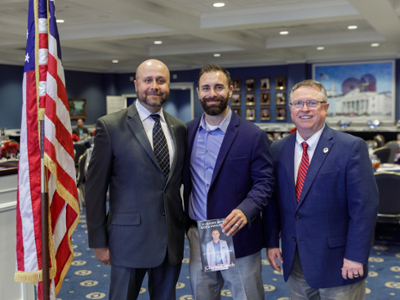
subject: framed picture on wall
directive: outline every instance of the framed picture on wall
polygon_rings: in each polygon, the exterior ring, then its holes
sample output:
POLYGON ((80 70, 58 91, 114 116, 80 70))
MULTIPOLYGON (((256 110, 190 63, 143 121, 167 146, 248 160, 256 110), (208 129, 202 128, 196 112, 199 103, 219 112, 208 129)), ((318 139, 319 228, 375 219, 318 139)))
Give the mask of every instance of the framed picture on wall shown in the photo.
POLYGON ((246 97, 245 103, 246 101, 246 106, 254 106, 255 104, 255 93, 246 93, 245 97, 246 97))
POLYGON ((241 80, 239 79, 232 79, 233 91, 240 91, 241 89, 241 80))
POLYGON ((249 78, 245 79, 245 87, 247 91, 254 91, 255 89, 255 79, 253 78, 249 78))
POLYGON ((275 110, 275 116, 276 120, 286 120, 286 108, 284 107, 276 107, 275 110))
POLYGON ((245 115, 246 120, 250 120, 251 121, 255 120, 255 108, 250 107, 246 107, 246 117, 245 115))
POLYGON ((68 99, 69 107, 70 118, 73 119, 78 119, 83 118, 81 119, 86 119, 86 99, 68 99))
POLYGON ((264 121, 269 120, 271 119, 270 112, 270 107, 261 107, 260 110, 260 120, 264 121))
POLYGON ((286 105, 286 92, 276 92, 275 97, 275 104, 278 105, 286 105))
POLYGON ((286 89, 286 78, 283 76, 278 76, 280 77, 275 77, 275 90, 282 90, 286 89))
POLYGON ((263 77, 265 78, 260 78, 260 90, 270 90, 270 78, 268 77, 263 77))
POLYGON ((231 106, 240 106, 241 104, 241 94, 239 93, 233 93, 231 99, 231 106))
POLYGON ((270 93, 268 92, 264 93, 260 93, 260 104, 263 105, 270 105, 270 93))
POLYGON ((233 112, 234 112, 240 116, 241 116, 241 109, 239 108, 234 107, 233 109, 232 107, 233 112))
POLYGON ((345 63, 323 64, 317 64, 313 65, 313 78, 323 84, 327 90, 328 100, 330 104, 326 121, 328 123, 346 122, 350 121, 356 123, 366 123, 371 120, 377 119, 383 124, 385 123, 391 126, 396 119, 396 94, 399 94, 396 90, 396 60, 389 60, 387 61, 361 62, 345 63))

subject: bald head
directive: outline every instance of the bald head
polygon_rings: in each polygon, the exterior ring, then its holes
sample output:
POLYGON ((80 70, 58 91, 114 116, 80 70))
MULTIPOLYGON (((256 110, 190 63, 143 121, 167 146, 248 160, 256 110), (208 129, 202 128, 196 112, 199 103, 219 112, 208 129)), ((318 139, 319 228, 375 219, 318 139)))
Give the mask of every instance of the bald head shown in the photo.
POLYGON ((163 104, 167 101, 169 94, 170 74, 168 69, 166 65, 160 61, 155 59, 151 59, 145 61, 139 65, 136 71, 135 89, 137 93, 137 98, 140 103, 152 113, 156 113, 161 109, 163 104))
POLYGON ((137 80, 142 74, 144 70, 148 70, 150 69, 157 70, 161 72, 165 72, 165 75, 167 75, 168 82, 169 82, 170 76, 169 70, 167 66, 162 62, 156 59, 150 59, 143 62, 137 67, 136 72, 135 79, 137 80))

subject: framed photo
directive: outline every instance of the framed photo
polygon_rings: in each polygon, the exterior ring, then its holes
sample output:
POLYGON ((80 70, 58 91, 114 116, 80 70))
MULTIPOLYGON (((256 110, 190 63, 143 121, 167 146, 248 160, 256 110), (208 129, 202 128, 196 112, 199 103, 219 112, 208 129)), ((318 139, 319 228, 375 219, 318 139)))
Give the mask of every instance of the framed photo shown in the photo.
POLYGON ((260 78, 260 90, 270 90, 270 77, 263 77, 265 78, 260 78))
POLYGON ((69 107, 70 118, 73 119, 78 119, 83 118, 81 119, 86 119, 86 99, 68 99, 69 107))
POLYGON ((281 77, 275 77, 275 90, 282 90, 286 89, 286 78, 283 76, 279 76, 281 77))
POLYGON ((396 73, 395 68, 396 64, 396 60, 387 60, 385 61, 321 64, 313 64, 313 78, 323 84, 328 92, 328 101, 330 104, 326 121, 327 123, 336 124, 340 121, 345 122, 351 121, 353 123, 365 124, 370 120, 378 119, 383 124, 387 124, 391 126, 396 119, 396 93, 396 73))
POLYGON ((246 106, 254 106, 255 104, 255 93, 246 93, 245 95, 246 99, 245 100, 246 106))
POLYGON ((284 107, 276 107, 275 110, 275 116, 276 120, 286 120, 286 108, 284 107))
POLYGON ((236 108, 232 108, 233 112, 234 112, 240 116, 241 116, 241 109, 239 108, 234 107, 236 108))
POLYGON ((240 91, 241 89, 241 80, 239 79, 232 79, 233 92, 234 91, 240 91))
POLYGON ((260 93, 260 104, 263 105, 270 105, 270 93, 268 92, 264 92, 266 93, 260 93))
POLYGON ((239 93, 232 93, 231 102, 231 106, 240 106, 241 104, 241 94, 239 93))
POLYGON ((253 78, 249 78, 245 79, 245 87, 247 91, 254 91, 255 89, 255 79, 253 78))
POLYGON ((286 92, 276 92, 275 97, 275 104, 278 105, 286 105, 286 92))
POLYGON ((246 120, 251 120, 249 121, 255 120, 255 108, 252 108, 246 107, 246 112, 245 110, 246 115, 246 117, 245 115, 246 120))
POLYGON ((270 107, 260 107, 260 120, 265 121, 265 120, 269 120, 271 119, 270 112, 270 107))

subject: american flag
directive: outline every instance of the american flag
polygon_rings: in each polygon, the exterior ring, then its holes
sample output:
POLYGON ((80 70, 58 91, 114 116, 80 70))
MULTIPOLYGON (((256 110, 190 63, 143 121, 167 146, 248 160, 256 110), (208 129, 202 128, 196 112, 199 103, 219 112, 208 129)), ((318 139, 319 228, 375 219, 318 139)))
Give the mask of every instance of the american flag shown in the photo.
POLYGON ((75 180, 74 153, 72 140, 68 101, 65 86, 64 72, 61 60, 61 52, 55 16, 54 0, 29 0, 27 40, 23 81, 23 100, 20 145, 20 153, 17 200, 17 236, 16 255, 17 259, 15 281, 38 283, 38 295, 41 300, 42 277, 41 210, 41 190, 40 121, 44 119, 44 164, 46 168, 45 177, 49 200, 49 241, 51 290, 50 299, 54 299, 61 287, 64 278, 74 258, 71 240, 71 236, 79 221, 78 195, 75 180))

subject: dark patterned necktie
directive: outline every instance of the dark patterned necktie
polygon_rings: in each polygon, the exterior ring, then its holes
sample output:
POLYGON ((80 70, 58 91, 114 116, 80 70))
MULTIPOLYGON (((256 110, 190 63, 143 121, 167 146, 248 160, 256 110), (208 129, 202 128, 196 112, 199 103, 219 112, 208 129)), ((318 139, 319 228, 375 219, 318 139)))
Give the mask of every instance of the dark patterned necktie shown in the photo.
POLYGON ((307 152, 308 146, 309 145, 305 142, 302 143, 303 151, 301 162, 298 171, 296 186, 295 188, 296 192, 296 197, 298 203, 299 201, 304 183, 308 169, 309 165, 309 157, 307 152))
POLYGON ((160 114, 151 114, 150 117, 155 121, 153 129, 153 150, 158 163, 165 177, 165 181, 167 179, 170 171, 170 162, 168 146, 166 140, 165 136, 161 127, 160 118, 160 114))

